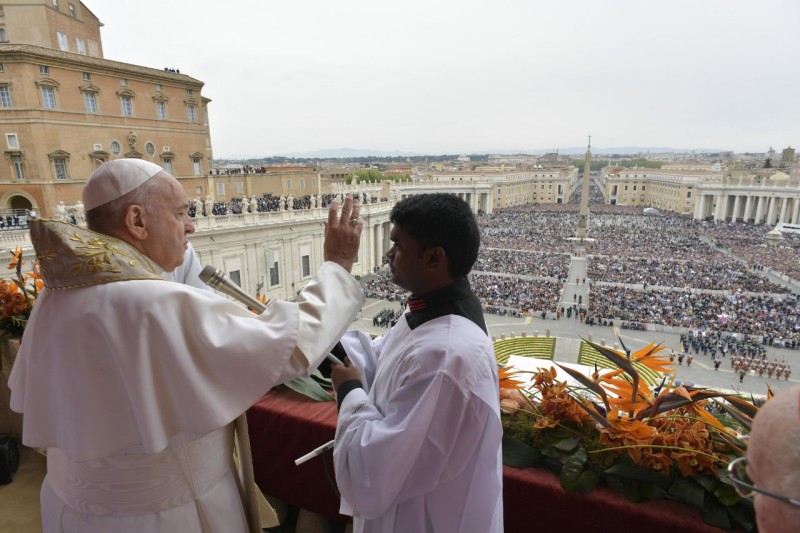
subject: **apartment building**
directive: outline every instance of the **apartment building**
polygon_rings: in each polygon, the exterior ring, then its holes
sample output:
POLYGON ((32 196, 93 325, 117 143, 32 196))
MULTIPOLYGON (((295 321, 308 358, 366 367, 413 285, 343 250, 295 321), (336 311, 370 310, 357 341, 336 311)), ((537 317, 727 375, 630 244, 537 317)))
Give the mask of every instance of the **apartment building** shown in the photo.
POLYGON ((126 157, 142 158, 160 165, 179 179, 190 197, 214 194, 209 171, 212 156, 207 109, 210 100, 202 96, 203 82, 172 69, 152 68, 104 59, 100 28, 102 24, 83 2, 60 0, 9 0, 0 5, 0 142, 3 149, 3 161, 0 165, 0 210, 34 210, 42 216, 52 216, 60 200, 71 206, 79 201, 85 180, 98 165, 107 160, 126 157))

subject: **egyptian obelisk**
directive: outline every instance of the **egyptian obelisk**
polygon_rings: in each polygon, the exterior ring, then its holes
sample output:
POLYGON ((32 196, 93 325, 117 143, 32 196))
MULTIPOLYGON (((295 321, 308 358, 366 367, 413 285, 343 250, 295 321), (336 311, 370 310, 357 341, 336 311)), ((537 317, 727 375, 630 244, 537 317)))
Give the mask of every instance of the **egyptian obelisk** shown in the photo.
POLYGON ((580 207, 577 234, 577 239, 587 239, 588 218, 589 212, 588 208, 589 202, 590 177, 591 163, 591 135, 589 135, 588 147, 585 155, 585 159, 580 207))

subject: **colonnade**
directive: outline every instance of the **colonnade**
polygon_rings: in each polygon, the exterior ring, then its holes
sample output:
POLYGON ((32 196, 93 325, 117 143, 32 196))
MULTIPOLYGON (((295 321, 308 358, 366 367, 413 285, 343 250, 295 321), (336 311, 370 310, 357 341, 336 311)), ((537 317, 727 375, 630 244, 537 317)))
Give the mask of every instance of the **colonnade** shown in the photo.
POLYGON ((694 219, 704 219, 712 217, 714 221, 750 222, 756 224, 774 225, 778 223, 787 223, 796 224, 800 222, 800 192, 789 194, 772 193, 768 194, 758 194, 704 193, 700 192, 695 203, 694 219))

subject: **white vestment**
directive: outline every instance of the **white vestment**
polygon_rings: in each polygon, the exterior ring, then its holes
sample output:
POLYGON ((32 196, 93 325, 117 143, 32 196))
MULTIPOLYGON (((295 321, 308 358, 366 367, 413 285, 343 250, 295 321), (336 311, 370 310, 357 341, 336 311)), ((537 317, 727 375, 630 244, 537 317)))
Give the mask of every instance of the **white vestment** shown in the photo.
POLYGON ((496 365, 492 343, 484 331, 469 319, 455 315, 440 316, 410 329, 406 313, 386 336, 373 341, 364 333, 349 331, 341 341, 351 360, 362 372, 363 389, 357 388, 346 394, 340 407, 334 456, 337 483, 342 496, 340 512, 354 516, 354 533, 373 532, 456 533, 460 532, 495 533, 503 531, 501 442, 502 438, 496 365))
MULTIPOLYGON (((247 530, 232 455, 232 422, 272 387, 315 369, 358 313, 364 299, 359 283, 340 265, 326 262, 294 302, 275 301, 260 316, 215 293, 157 279, 133 279, 58 290, 45 289, 37 300, 10 378, 11 408, 24 413, 23 444, 48 448, 48 471, 41 494, 44 531, 112 531, 116 533, 175 532, 239 532, 247 530)), ((118 243, 113 256, 142 259, 118 243)), ((83 240, 83 249, 98 249, 95 241, 83 240)), ((81 274, 90 279, 91 270, 81 274)))

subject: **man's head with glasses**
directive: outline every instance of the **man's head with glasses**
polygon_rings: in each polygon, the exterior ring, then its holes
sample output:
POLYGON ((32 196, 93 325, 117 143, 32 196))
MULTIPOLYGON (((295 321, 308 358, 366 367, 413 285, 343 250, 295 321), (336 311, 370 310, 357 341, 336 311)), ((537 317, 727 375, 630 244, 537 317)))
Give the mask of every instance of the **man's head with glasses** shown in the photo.
POLYGON ((754 419, 747 456, 732 461, 728 468, 730 479, 741 497, 753 497, 759 533, 770 533, 800 531, 800 387, 794 387, 777 395, 765 404, 754 419))

